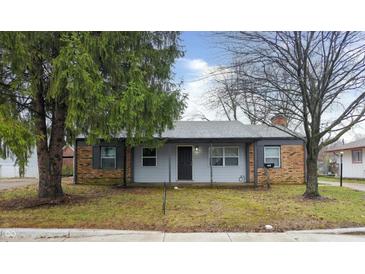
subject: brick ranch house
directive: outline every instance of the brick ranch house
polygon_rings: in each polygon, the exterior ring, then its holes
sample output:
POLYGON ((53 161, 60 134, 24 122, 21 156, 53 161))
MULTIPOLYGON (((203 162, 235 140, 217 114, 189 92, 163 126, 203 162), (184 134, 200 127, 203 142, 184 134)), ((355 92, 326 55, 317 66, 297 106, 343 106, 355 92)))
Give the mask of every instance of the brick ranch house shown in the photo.
MULTIPOLYGON (((274 163, 275 167, 269 171, 272 183, 293 183, 300 184, 305 182, 305 146, 302 140, 274 127, 270 127, 262 125, 245 125, 237 121, 176 121, 174 129, 164 131, 161 137, 164 141, 163 145, 159 148, 140 146, 132 148, 125 146, 125 137, 121 136, 110 143, 102 142, 96 145, 87 145, 82 135, 76 139, 75 150, 75 183, 91 182, 140 183, 160 183, 164 182, 179 183, 243 183, 247 182, 260 184, 266 178, 264 174, 264 163, 274 163)), ((286 121, 278 117, 273 123, 285 125, 286 121)))

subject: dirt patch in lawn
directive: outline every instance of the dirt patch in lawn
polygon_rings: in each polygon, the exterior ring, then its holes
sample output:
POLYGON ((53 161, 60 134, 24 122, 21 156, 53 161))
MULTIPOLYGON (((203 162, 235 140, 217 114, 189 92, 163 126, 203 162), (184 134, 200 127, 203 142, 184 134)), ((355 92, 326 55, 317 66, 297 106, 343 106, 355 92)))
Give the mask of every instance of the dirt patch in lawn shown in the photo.
POLYGON ((135 187, 129 187, 131 186, 125 187, 118 186, 114 186, 110 189, 113 190, 108 192, 113 193, 119 193, 124 192, 132 194, 139 194, 144 195, 149 194, 151 193, 151 189, 147 188, 135 187))
POLYGON ((322 203, 329 202, 335 202, 336 200, 335 198, 331 198, 323 196, 319 196, 314 198, 309 198, 305 197, 302 195, 298 196, 297 197, 297 201, 301 202, 310 203, 319 203, 324 202, 322 203))
POLYGON ((6 210, 12 210, 25 209, 45 207, 49 207, 66 204, 75 204, 84 202, 93 198, 96 198, 94 194, 93 197, 88 196, 74 195, 67 194, 63 197, 57 198, 41 198, 35 197, 23 198, 17 198, 9 200, 1 201, 0 204, 0 208, 6 210))
MULTIPOLYGON (((119 186, 115 186, 102 188, 93 188, 87 185, 87 189, 85 193, 79 193, 78 194, 79 190, 85 189, 85 186, 72 185, 76 193, 66 193, 63 197, 55 198, 39 198, 33 194, 28 196, 15 197, 8 199, 0 200, 0 209, 7 210, 15 210, 28 209, 45 208, 58 206, 65 205, 72 205, 83 204, 89 201, 94 200, 96 201, 101 198, 106 197, 122 195, 146 195, 150 194, 152 190, 147 188, 133 187, 128 187, 124 188, 119 186)), ((22 189, 26 191, 31 191, 32 187, 26 187, 22 189)), ((142 205, 140 201, 136 202, 134 206, 142 205)), ((70 185, 67 181, 65 185, 70 185)), ((134 202, 129 202, 132 204, 134 202)))

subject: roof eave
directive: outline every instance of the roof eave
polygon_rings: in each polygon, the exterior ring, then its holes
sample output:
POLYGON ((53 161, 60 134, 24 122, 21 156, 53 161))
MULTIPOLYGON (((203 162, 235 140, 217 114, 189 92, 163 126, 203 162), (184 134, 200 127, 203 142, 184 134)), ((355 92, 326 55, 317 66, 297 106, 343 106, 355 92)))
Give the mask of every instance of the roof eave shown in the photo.
POLYGON ((329 149, 324 152, 337 152, 347 150, 351 150, 365 148, 365 146, 356 146, 352 147, 346 147, 329 149))

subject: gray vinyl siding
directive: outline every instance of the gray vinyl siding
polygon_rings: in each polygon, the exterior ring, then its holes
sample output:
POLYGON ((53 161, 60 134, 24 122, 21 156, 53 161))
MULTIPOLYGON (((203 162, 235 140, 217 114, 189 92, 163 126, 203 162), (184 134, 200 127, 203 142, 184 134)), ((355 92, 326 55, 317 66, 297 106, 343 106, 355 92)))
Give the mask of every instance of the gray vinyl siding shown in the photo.
MULTIPOLYGON (((186 144, 188 143, 175 144, 169 143, 160 148, 157 149, 157 166, 153 167, 142 167, 142 151, 141 147, 136 147, 134 151, 134 181, 138 183, 144 183, 153 182, 157 183, 169 181, 169 149, 171 152, 171 182, 177 182, 177 146, 193 146, 192 157, 192 182, 203 183, 210 183, 209 144, 205 143, 196 144, 199 146, 199 152, 195 152, 194 149, 195 144, 186 144)), ((246 156, 245 149, 246 145, 243 143, 239 144, 215 144, 212 146, 239 147, 239 161, 238 166, 233 166, 213 167, 213 182, 217 182, 221 183, 228 182, 239 182, 240 175, 246 177, 246 156)))

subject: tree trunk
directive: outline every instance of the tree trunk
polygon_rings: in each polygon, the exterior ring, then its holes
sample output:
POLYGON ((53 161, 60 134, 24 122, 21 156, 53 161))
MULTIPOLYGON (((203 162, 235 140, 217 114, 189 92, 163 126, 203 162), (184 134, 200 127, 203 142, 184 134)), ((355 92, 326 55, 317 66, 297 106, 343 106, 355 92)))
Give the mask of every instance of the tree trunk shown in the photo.
POLYGON ((54 185, 52 195, 57 196, 55 197, 63 196, 62 183, 61 185, 62 179, 63 153, 63 148, 65 144, 65 138, 64 140, 65 132, 66 106, 63 104, 59 104, 56 108, 54 121, 52 127, 50 145, 50 150, 51 171, 50 178, 51 178, 50 182, 54 185))
POLYGON ((38 194, 39 198, 56 198, 64 195, 61 184, 62 176, 62 160, 64 141, 66 111, 66 107, 62 104, 56 105, 53 114, 51 128, 51 135, 48 141, 46 119, 45 102, 42 93, 42 84, 40 84, 34 103, 35 108, 37 111, 35 122, 36 131, 38 136, 40 136, 37 141, 38 170, 39 172, 39 185, 38 194))
MULTIPOLYGON (((61 184, 62 178, 62 156, 63 150, 62 150, 64 142, 62 135, 62 140, 59 139, 53 143, 50 143, 49 151, 42 149, 43 145, 38 142, 37 145, 38 165, 39 175, 39 187, 38 194, 39 198, 55 198, 60 197, 64 195, 61 184)), ((54 129, 52 126, 52 130, 54 129)))
POLYGON ((63 141, 58 143, 57 145, 50 145, 50 149, 45 148, 44 142, 45 141, 41 140, 37 142, 38 169, 39 171, 39 185, 38 194, 39 198, 55 198, 63 196, 63 192, 61 183, 62 177, 62 153, 63 141), (58 148, 61 147, 61 149, 58 148))
POLYGON ((48 156, 42 164, 45 171, 46 169, 45 176, 41 179, 40 175, 39 190, 39 198, 53 198, 60 197, 64 195, 62 188, 62 176, 63 154, 63 148, 65 143, 64 139, 65 131, 66 107, 64 104, 57 104, 54 111, 52 123, 51 134, 49 143, 48 156))
POLYGON ((304 194, 304 197, 309 198, 315 198, 320 197, 320 195, 318 189, 318 184, 317 167, 318 149, 311 147, 307 146, 307 161, 306 159, 307 167, 307 175, 306 190, 304 194))

